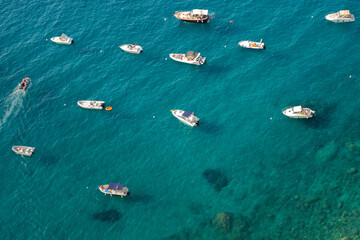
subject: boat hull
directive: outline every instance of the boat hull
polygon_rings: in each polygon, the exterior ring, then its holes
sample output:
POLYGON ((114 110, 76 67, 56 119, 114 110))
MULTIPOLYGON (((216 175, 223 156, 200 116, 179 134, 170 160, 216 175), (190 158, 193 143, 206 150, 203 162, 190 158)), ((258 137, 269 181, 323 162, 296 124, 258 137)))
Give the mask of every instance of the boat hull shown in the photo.
POLYGON ((185 54, 176 54, 173 53, 169 54, 170 58, 178 62, 189 64, 196 65, 203 65, 205 63, 206 59, 207 58, 203 57, 200 56, 201 59, 197 61, 196 60, 190 61, 186 60, 186 58, 185 54))
POLYGON ((92 101, 87 100, 83 101, 78 101, 77 104, 81 107, 86 109, 101 110, 104 108, 105 102, 103 101, 92 101))
POLYGON ((293 108, 289 108, 282 111, 282 113, 286 116, 290 118, 299 119, 306 119, 313 118, 315 115, 315 111, 312 110, 308 108, 303 108, 303 112, 299 113, 294 113, 291 109, 293 108))
POLYGON ((246 41, 241 41, 238 43, 241 47, 245 48, 252 49, 262 50, 265 49, 265 44, 263 43, 258 42, 246 41))
POLYGON ((35 150, 35 148, 34 147, 22 146, 13 146, 12 149, 15 153, 20 155, 27 156, 32 156, 32 155, 35 150))
POLYGON ((61 37, 54 37, 50 39, 52 42, 59 44, 65 45, 69 45, 73 43, 74 42, 73 40, 69 41, 63 41, 59 38, 61 37))
POLYGON ((128 45, 130 44, 127 44, 119 46, 119 48, 126 52, 130 53, 139 54, 143 51, 143 50, 141 46, 136 46, 134 50, 133 48, 133 50, 128 48, 128 45))
POLYGON ((194 23, 206 23, 210 22, 210 18, 209 16, 205 18, 200 19, 200 18, 195 19, 191 19, 184 17, 180 16, 184 13, 188 13, 190 12, 185 12, 181 11, 183 12, 178 12, 174 14, 174 17, 181 21, 185 22, 194 23))
POLYGON ((24 80, 23 78, 23 82, 25 79, 25 86, 22 86, 21 82, 19 85, 19 88, 17 89, 24 91, 28 88, 31 82, 31 79, 29 78, 25 78, 24 80))
POLYGON ((185 111, 179 110, 171 110, 172 113, 174 117, 175 117, 179 120, 187 125, 188 125, 192 127, 199 125, 198 124, 198 122, 194 123, 196 122, 191 122, 186 120, 181 117, 183 112, 185 111))
POLYGON ((356 20, 353 18, 350 19, 346 18, 333 18, 329 16, 324 17, 326 18, 326 20, 336 23, 342 23, 349 22, 353 22, 356 20))
POLYGON ((109 186, 107 185, 102 185, 97 188, 106 195, 108 194, 112 196, 113 195, 117 196, 121 196, 122 198, 127 196, 130 195, 130 190, 129 192, 128 188, 124 187, 124 191, 119 191, 113 190, 106 188, 109 186))

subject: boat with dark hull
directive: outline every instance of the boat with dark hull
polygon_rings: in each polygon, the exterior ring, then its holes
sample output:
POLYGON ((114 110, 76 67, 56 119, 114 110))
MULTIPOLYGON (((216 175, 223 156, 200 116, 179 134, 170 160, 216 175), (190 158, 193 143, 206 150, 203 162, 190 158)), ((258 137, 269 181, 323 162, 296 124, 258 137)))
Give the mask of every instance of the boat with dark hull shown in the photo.
POLYGON ((19 85, 19 88, 17 89, 25 91, 27 89, 31 82, 31 79, 27 77, 26 78, 25 77, 19 85))
POLYGON ((211 20, 211 16, 209 16, 208 11, 209 10, 194 9, 191 11, 180 11, 175 13, 174 16, 178 19, 185 22, 200 23, 207 23, 211 20))

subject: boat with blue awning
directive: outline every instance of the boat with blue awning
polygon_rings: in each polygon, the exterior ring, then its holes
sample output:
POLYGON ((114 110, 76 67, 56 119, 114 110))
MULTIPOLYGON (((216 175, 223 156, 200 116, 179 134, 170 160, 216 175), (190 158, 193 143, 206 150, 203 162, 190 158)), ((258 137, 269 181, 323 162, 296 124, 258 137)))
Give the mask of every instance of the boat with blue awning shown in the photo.
POLYGON ((116 195, 123 197, 124 197, 131 194, 128 188, 123 185, 125 184, 115 183, 112 183, 108 184, 99 186, 99 190, 105 194, 116 195))
POLYGON ((199 118, 196 117, 193 112, 189 111, 177 110, 171 110, 172 114, 181 121, 186 124, 193 127, 198 125, 199 122, 199 118))

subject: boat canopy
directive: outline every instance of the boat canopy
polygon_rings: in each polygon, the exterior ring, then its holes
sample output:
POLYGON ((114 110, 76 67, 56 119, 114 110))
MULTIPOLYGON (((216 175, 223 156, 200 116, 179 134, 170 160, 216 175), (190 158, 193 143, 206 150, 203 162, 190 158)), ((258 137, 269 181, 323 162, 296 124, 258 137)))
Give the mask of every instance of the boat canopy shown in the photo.
POLYGON ((62 38, 67 41, 70 39, 72 38, 70 38, 63 33, 61 36, 61 38, 62 38))
POLYGON ((301 112, 302 111, 302 107, 300 106, 296 106, 294 107, 293 108, 294 112, 301 112))
POLYGON ((191 11, 192 16, 193 15, 207 16, 208 14, 208 10, 194 9, 191 11))
POLYGON ((187 57, 191 56, 195 58, 199 56, 200 54, 200 53, 192 51, 188 51, 186 54, 186 58, 187 57))
POLYGON ((339 10, 339 14, 343 16, 350 15, 350 11, 348 10, 341 10, 340 12, 339 10))
POLYGON ((108 189, 115 190, 122 190, 124 186, 124 184, 114 183, 110 183, 108 189))
POLYGON ((182 116, 187 117, 187 118, 193 114, 193 112, 189 111, 184 111, 184 114, 183 112, 182 116))

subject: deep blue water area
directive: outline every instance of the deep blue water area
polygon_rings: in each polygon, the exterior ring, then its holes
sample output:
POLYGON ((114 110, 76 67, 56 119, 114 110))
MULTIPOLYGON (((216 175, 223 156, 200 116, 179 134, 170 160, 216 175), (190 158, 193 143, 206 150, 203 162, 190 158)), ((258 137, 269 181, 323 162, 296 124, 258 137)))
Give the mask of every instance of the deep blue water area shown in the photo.
POLYGON ((324 20, 326 15, 346 8, 360 18, 360 1, 250 1, 98 1, 17 1, 1 0, 0 5, 0 135, 1 239, 290 239, 360 239, 360 187, 360 137, 359 64, 360 22, 337 24, 324 20), (216 16, 207 24, 182 23, 172 15, 178 10, 207 9, 216 16), (305 121, 286 118, 281 111, 286 106, 301 105, 316 110, 316 117, 305 121), (201 66, 183 64, 170 60, 169 53, 185 53, 190 50, 199 51, 208 61, 201 66), (124 183, 132 194, 125 198, 103 195, 96 187, 112 182, 124 183), (172 117, 171 109, 193 110, 200 119, 199 126, 192 128, 172 117), (106 106, 112 106, 112 111, 93 111, 79 108, 77 100, 106 100, 106 106), (237 43, 242 40, 261 40, 267 45, 266 50, 258 51, 241 48, 237 43), (21 157, 10 150, 13 145, 33 146, 37 149, 32 157, 21 157), (123 52, 118 45, 136 42, 143 47, 144 52, 138 55, 123 52), (74 44, 67 46, 54 44, 50 39, 63 33, 74 39, 74 44), (17 91, 17 84, 25 77, 30 77, 33 81, 25 94, 17 91))

